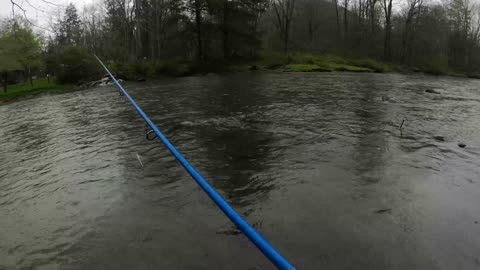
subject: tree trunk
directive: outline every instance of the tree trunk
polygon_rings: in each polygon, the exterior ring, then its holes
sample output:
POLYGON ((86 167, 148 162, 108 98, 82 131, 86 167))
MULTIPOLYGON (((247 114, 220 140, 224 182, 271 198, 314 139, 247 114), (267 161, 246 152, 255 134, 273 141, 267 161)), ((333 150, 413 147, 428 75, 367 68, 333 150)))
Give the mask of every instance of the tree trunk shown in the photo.
POLYGON ((8 73, 6 70, 3 74, 3 87, 4 93, 7 93, 8 77, 8 73))
POLYGON ((410 11, 405 22, 405 27, 402 40, 402 63, 405 64, 409 65, 410 59, 409 52, 409 48, 407 48, 411 45, 409 44, 410 34, 411 20, 410 11))
POLYGON ((349 0, 344 0, 344 13, 343 17, 344 29, 344 41, 348 40, 347 39, 348 27, 348 10, 349 0))
POLYGON ((32 89, 33 87, 33 81, 31 69, 29 67, 28 72, 29 78, 32 89))
POLYGON ((228 28, 228 0, 223 0, 224 5, 223 6, 223 52, 223 57, 225 62, 227 62, 229 59, 230 55, 229 51, 228 37, 229 33, 228 28))
MULTIPOLYGON (((161 41, 160 24, 161 20, 159 12, 159 9, 156 3, 155 7, 155 32, 156 50, 156 59, 160 59, 161 57, 162 52, 161 49, 161 44, 160 39, 161 41)), ((153 2, 157 3, 157 1, 155 1, 153 2)))
POLYGON ((284 53, 287 54, 288 54, 288 50, 289 36, 289 28, 290 24, 288 20, 287 20, 285 25, 284 36, 284 53))
POLYGON ((201 0, 195 0, 195 19, 196 23, 197 41, 197 60, 201 62, 203 59, 202 40, 202 31, 201 23, 202 25, 201 16, 201 0))
POLYGON ((333 3, 335 7, 336 21, 336 26, 337 38, 341 37, 340 36, 340 22, 339 15, 338 4, 338 0, 334 0, 333 3))
POLYGON ((384 4, 385 18, 385 29, 384 50, 384 58, 387 62, 391 60, 391 31, 392 29, 391 24, 392 4, 392 0, 383 0, 384 4))
POLYGON ((371 27, 371 31, 372 35, 373 36, 375 32, 375 5, 377 2, 377 0, 371 0, 370 18, 371 27))
POLYGON ((385 35, 384 44, 384 56, 385 60, 390 61, 391 59, 391 25, 390 18, 386 19, 385 35))

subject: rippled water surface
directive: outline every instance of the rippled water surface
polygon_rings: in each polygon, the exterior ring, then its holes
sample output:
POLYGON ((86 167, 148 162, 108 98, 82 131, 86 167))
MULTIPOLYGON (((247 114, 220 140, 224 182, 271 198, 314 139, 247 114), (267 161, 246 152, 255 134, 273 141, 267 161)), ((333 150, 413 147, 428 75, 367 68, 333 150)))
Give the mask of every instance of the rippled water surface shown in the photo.
MULTIPOLYGON (((239 74, 224 76, 214 75, 125 84, 131 94, 178 148, 229 202, 299 269, 480 269, 480 80, 389 74, 307 74, 239 74), (426 93, 425 89, 437 89, 441 94, 426 93), (466 148, 457 147, 460 142, 466 143, 466 148)), ((145 140, 144 124, 127 100, 112 86, 101 88, 59 95, 47 95, 0 106, 0 269, 273 269, 273 267, 245 237, 239 233, 159 142, 145 140)))

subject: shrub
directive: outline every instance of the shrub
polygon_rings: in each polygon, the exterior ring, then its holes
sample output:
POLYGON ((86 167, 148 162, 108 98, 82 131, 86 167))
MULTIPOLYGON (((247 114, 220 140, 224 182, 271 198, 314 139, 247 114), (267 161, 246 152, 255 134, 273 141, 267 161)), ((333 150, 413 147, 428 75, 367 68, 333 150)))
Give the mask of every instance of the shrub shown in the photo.
POLYGON ((77 47, 71 46, 63 48, 59 56, 57 65, 56 70, 57 78, 60 83, 77 83, 98 78, 102 73, 101 67, 92 54, 88 53, 87 50, 77 47))
POLYGON ((427 62, 422 65, 421 68, 422 71, 428 74, 437 75, 444 75, 448 73, 448 62, 442 59, 438 59, 432 58, 427 62))

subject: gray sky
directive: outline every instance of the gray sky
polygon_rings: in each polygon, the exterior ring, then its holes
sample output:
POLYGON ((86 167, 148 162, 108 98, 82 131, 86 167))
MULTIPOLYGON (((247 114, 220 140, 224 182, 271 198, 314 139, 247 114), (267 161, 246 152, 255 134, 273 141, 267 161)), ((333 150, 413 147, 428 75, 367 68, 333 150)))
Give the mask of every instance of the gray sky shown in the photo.
MULTIPOLYGON (((79 11, 82 10, 84 5, 92 3, 99 0, 44 0, 48 2, 40 0, 14 0, 21 6, 26 10, 26 14, 29 20, 38 25, 44 27, 48 25, 48 18, 52 15, 56 13, 59 8, 63 9, 69 2, 74 3, 79 11), (56 5, 49 4, 46 2, 54 3, 56 5)), ((0 0, 0 18, 8 18, 12 16, 12 5, 10 0, 0 0)), ((23 11, 16 7, 15 8, 15 14, 23 15, 23 11)))

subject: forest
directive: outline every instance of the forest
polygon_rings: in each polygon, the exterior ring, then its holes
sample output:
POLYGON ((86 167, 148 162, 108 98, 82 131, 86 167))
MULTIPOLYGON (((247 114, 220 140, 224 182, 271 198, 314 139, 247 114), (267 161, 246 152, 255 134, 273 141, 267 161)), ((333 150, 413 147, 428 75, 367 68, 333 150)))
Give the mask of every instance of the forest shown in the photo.
POLYGON ((130 77, 138 75, 153 76, 161 74, 186 75, 201 72, 220 72, 248 66, 249 70, 288 68, 314 68, 318 71, 343 70, 359 71, 370 70, 379 72, 388 70, 421 71, 436 74, 461 74, 475 77, 480 73, 480 8, 470 0, 448 0, 441 2, 428 0, 242 0, 106 0, 80 8, 71 3, 66 6, 51 6, 56 12, 51 17, 47 26, 40 27, 23 13, 21 4, 11 1, 13 13, 9 18, 4 18, 0 27, 0 69, 4 85, 8 84, 12 72, 21 71, 25 78, 49 75, 55 76, 61 83, 75 83, 92 79, 103 73, 93 57, 93 53, 105 60, 111 68, 121 76, 130 77))

